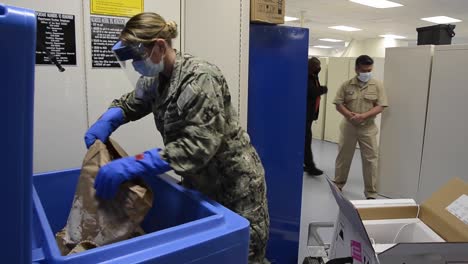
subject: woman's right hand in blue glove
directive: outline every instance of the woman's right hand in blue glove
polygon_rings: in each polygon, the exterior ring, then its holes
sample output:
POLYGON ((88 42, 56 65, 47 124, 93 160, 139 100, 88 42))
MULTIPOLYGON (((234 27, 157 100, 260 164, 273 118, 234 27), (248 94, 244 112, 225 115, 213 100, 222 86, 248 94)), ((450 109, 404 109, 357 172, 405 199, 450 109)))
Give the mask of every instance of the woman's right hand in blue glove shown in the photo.
POLYGON ((94 144, 95 140, 98 139, 105 143, 108 139, 111 134, 121 125, 125 122, 124 119, 123 110, 118 107, 114 107, 108 109, 87 131, 84 138, 85 142, 87 148, 94 144))

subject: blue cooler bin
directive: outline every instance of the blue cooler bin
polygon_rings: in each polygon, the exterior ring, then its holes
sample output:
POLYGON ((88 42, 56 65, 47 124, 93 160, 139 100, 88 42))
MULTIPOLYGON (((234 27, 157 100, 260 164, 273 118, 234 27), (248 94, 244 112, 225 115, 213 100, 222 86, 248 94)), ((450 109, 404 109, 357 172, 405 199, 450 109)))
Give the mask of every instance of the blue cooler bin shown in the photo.
POLYGON ((0 4, 0 33, 4 36, 0 42, 2 53, 0 68, 2 79, 1 89, 6 100, 0 105, 1 112, 6 113, 0 135, 4 140, 2 150, 9 155, 0 161, 3 170, 1 199, 5 208, 0 221, 2 228, 2 258, 0 263, 17 264, 39 264, 132 263, 154 263, 163 264, 204 263, 242 264, 248 262, 249 224, 247 220, 196 192, 188 190, 178 185, 168 175, 156 176, 147 181, 154 193, 153 207, 147 216, 142 226, 147 234, 142 236, 68 256, 61 256, 54 235, 65 226, 72 203, 80 170, 72 170, 32 175, 33 118, 36 24, 35 11, 0 4))
POLYGON ((55 264, 102 263, 151 263, 166 264, 198 263, 208 264, 212 263, 235 264, 247 263, 248 255, 249 231, 249 225, 248 221, 217 203, 210 201, 197 192, 189 190, 177 184, 169 176, 165 175, 154 177, 148 182, 154 193, 153 207, 148 214, 142 226, 147 234, 142 236, 68 256, 61 256, 55 240, 55 234, 65 226, 72 203, 80 171, 76 170, 64 171, 34 175, 33 180, 34 187, 33 200, 33 262, 55 264))

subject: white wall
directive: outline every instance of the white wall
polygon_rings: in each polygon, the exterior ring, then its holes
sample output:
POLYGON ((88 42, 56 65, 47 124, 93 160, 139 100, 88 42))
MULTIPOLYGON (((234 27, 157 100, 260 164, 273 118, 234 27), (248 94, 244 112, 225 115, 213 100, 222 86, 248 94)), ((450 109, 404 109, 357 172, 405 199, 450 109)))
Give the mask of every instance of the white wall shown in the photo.
MULTIPOLYGON (((313 138, 321 140, 325 139, 324 138, 325 125, 326 111, 326 107, 328 95, 326 94, 325 94, 321 96, 321 100, 320 104, 319 115, 317 120, 313 122, 312 128, 312 132, 313 138)), ((327 86, 328 64, 328 58, 319 58, 321 62, 321 69, 322 69, 319 75, 319 80, 321 85, 323 86, 327 86)))
POLYGON ((348 47, 341 56, 346 57, 357 57, 364 54, 368 55, 372 57, 378 57, 382 58, 385 57, 385 48, 408 46, 408 41, 397 40, 388 38, 373 38, 375 39, 355 40, 351 41, 348 47))
POLYGON ((312 46, 309 46, 308 54, 309 56, 328 57, 340 57, 343 52, 344 48, 334 48, 328 49, 320 48, 316 48, 312 46))
MULTIPOLYGON (((90 15, 89 1, 70 1, 48 0, 41 1, 5 0, 5 4, 23 7, 38 11, 70 14, 75 15, 77 66, 64 66, 66 71, 60 74, 53 65, 36 65, 35 96, 34 159, 34 173, 80 167, 86 150, 83 138, 86 131, 108 107, 112 100, 133 89, 120 69, 116 68, 92 68, 91 59, 90 15)), ((231 1, 227 4, 216 1, 187 1, 191 8, 182 13, 181 1, 185 5, 185 0, 178 1, 170 0, 146 0, 144 4, 145 11, 157 12, 167 20, 173 20, 177 22, 182 33, 173 43, 175 48, 183 50, 182 37, 187 37, 187 48, 194 53, 220 66, 228 81, 233 97, 233 103, 240 114, 241 123, 246 127, 247 121, 248 50, 249 14, 249 0, 231 1), (206 45, 210 38, 219 45, 206 45), (184 25, 189 29, 184 29, 183 20, 190 21, 184 25), (216 4, 217 12, 211 12, 216 4), (184 20, 180 14, 189 16, 184 20)), ((155 127, 152 114, 139 121, 127 124, 116 131, 112 136, 132 155, 157 146, 163 147, 162 139, 155 127)))
POLYGON ((248 65, 249 31, 249 24, 250 2, 246 0, 225 1, 213 0, 205 0, 189 1, 183 0, 184 27, 183 38, 184 38, 183 45, 184 51, 196 56, 203 58, 212 63, 216 64, 222 71, 228 83, 233 104, 239 115, 241 123, 246 129, 247 125, 247 107, 248 65))
MULTIPOLYGON (((90 1, 83 1, 84 9, 84 40, 86 51, 86 84, 88 103, 89 126, 91 126, 109 106, 113 100, 134 89, 120 68, 92 68, 91 59, 91 43, 90 20, 90 1)), ((131 122, 119 128, 112 136, 130 155, 137 154, 151 148, 164 146, 162 138, 155 126, 153 115, 150 114, 144 118, 135 122, 131 122)), ((180 2, 171 0, 146 0, 144 3, 144 11, 158 13, 167 20, 173 20, 179 25, 181 24, 180 13, 180 2)), ((174 48, 180 49, 180 38, 177 38, 173 43, 174 48)))
POLYGON ((33 156, 34 172, 41 172, 76 167, 80 166, 85 150, 83 137, 87 127, 85 91, 85 64, 84 59, 85 53, 83 39, 83 9, 81 1, 68 1, 52 0, 40 1, 18 0, 4 0, 5 4, 18 6, 40 11, 75 15, 75 25, 77 66, 64 66, 66 72, 60 73, 54 65, 36 65, 35 83, 34 134, 34 147, 33 156))
POLYGON ((329 57, 331 53, 330 49, 315 48, 311 46, 309 46, 308 51, 308 55, 311 56, 325 57, 329 57))

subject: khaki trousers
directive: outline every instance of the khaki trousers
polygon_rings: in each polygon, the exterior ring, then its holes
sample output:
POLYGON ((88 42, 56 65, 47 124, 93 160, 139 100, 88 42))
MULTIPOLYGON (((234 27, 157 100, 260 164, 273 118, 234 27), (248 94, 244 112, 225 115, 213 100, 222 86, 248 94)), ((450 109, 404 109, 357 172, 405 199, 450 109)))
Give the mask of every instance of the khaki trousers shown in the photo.
POLYGON ((340 126, 339 151, 336 161, 335 177, 334 182, 339 188, 343 188, 347 181, 349 172, 356 147, 356 143, 359 143, 361 153, 362 161, 363 175, 365 187, 365 191, 364 193, 367 198, 377 198, 376 182, 378 170, 378 148, 377 139, 378 129, 374 122, 369 120, 369 124, 363 125, 355 125, 344 119, 340 126))

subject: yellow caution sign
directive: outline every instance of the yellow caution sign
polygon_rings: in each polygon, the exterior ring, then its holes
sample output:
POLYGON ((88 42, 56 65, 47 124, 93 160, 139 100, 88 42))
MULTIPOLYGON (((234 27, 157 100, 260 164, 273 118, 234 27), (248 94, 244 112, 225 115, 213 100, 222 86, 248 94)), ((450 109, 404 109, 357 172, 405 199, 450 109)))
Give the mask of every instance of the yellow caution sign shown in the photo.
POLYGON ((91 0, 91 14, 103 15, 114 16, 127 17, 131 17, 139 13, 143 12, 144 8, 144 0, 91 0))

